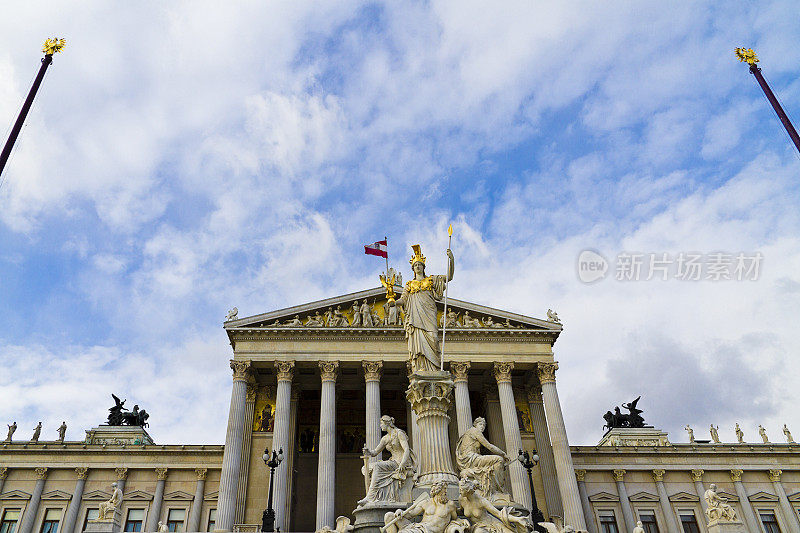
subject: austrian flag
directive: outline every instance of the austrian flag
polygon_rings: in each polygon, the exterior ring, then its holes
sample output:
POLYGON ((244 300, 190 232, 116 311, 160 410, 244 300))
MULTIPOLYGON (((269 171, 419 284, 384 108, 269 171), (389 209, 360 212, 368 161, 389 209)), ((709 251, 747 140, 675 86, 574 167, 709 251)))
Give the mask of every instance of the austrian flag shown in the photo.
POLYGON ((365 254, 379 256, 384 258, 388 258, 387 240, 382 240, 369 245, 364 246, 365 250, 365 254))

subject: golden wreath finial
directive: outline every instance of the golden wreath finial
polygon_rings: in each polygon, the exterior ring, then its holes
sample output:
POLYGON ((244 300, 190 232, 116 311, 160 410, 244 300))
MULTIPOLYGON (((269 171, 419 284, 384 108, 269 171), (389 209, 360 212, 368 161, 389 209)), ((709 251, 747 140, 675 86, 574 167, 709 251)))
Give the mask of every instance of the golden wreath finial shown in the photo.
POLYGON ((55 53, 60 53, 65 45, 65 39, 56 37, 48 38, 44 43, 42 50, 46 55, 52 55, 55 53))
POLYGON ((759 60, 756 55, 752 48, 741 48, 737 47, 735 50, 736 57, 738 58, 740 62, 747 62, 750 66, 755 65, 759 60))
POLYGON ((420 262, 424 265, 426 260, 425 256, 421 252, 421 248, 419 244, 412 245, 412 247, 414 254, 409 261, 413 268, 414 263, 420 262))

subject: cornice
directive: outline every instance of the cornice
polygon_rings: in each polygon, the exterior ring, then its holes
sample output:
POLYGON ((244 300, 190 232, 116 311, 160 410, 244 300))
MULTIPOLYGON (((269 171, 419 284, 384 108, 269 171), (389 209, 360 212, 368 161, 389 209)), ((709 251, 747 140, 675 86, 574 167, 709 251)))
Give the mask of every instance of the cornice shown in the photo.
MULTIPOLYGON (((345 337, 350 341, 375 341, 390 342, 405 341, 405 334, 403 328, 327 328, 315 327, 311 328, 269 327, 248 327, 228 329, 231 341, 301 341, 305 340, 324 341, 345 337)), ((560 332, 526 329, 499 329, 475 328, 473 329, 448 329, 447 336, 448 340, 461 339, 468 339, 474 341, 495 341, 500 337, 506 342, 517 342, 554 343, 560 332)))

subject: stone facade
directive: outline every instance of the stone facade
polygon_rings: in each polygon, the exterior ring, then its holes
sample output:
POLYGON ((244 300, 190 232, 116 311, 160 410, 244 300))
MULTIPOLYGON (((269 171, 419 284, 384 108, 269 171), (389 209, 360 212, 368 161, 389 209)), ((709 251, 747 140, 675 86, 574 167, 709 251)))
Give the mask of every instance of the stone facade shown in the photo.
MULTIPOLYGON (((17 532, 39 533, 47 510, 60 510, 60 533, 82 532, 90 511, 108 498, 111 481, 122 481, 124 498, 120 512, 121 528, 133 516, 141 517, 141 531, 150 531, 173 516, 184 516, 180 531, 257 530, 267 501, 269 473, 261 458, 265 449, 282 448, 285 458, 275 473, 276 524, 283 531, 313 531, 326 526, 334 529, 336 516, 350 516, 365 493, 361 449, 366 441, 373 449, 380 437, 379 417, 390 414, 418 454, 423 450, 416 421, 420 414, 430 416, 416 396, 408 402, 410 380, 404 329, 387 318, 383 287, 246 318, 231 317, 224 325, 233 349, 232 357, 221 354, 221 365, 230 359, 232 392, 225 445, 160 445, 144 438, 103 437, 103 426, 89 430, 87 442, 4 443, 0 449, 0 520, 6 511, 21 510, 17 532), (360 309, 359 326, 352 326, 354 309, 360 309), (365 312, 372 316, 365 328, 365 312)), ((561 333, 561 322, 537 319, 450 299, 444 369, 453 375, 446 401, 424 406, 445 422, 451 456, 459 437, 479 415, 487 420, 486 437, 514 458, 519 448, 538 451, 541 460, 533 472, 535 498, 545 516, 562 515, 570 525, 596 533, 631 532, 637 521, 653 517, 660 533, 680 533, 691 514, 701 533, 708 532, 702 492, 713 482, 732 504, 749 532, 761 531, 762 515, 775 517, 781 531, 800 533, 800 444, 671 444, 665 433, 628 435, 616 429, 595 446, 569 446, 560 406, 553 346, 561 333)), ((506 491, 526 506, 531 497, 526 473, 516 461, 508 474, 506 491)))

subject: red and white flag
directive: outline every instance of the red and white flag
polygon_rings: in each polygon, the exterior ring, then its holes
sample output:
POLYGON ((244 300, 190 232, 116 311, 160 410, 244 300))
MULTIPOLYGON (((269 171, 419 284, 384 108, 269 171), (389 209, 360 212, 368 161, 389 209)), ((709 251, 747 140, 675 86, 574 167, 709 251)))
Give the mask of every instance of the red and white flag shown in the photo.
POLYGON ((387 240, 381 240, 383 241, 378 241, 372 244, 366 245, 364 246, 365 250, 365 254, 379 256, 384 258, 388 258, 388 253, 387 240))

